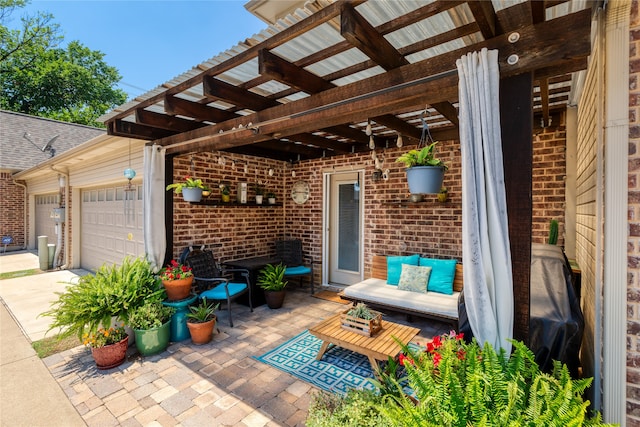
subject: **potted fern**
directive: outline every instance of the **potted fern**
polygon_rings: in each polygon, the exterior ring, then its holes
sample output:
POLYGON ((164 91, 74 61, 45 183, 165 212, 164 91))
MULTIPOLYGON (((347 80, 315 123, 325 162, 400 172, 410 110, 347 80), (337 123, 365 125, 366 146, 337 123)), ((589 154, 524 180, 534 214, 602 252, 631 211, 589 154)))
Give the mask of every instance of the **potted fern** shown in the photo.
POLYGON ((444 172, 449 168, 442 160, 435 157, 435 148, 437 141, 420 149, 413 149, 400 156, 395 162, 404 163, 406 167, 407 180, 411 194, 432 194, 439 193, 442 187, 444 172))
POLYGON ((269 308, 274 309, 282 307, 285 296, 285 287, 288 282, 284 280, 284 276, 286 268, 281 262, 279 265, 268 264, 262 269, 260 271, 258 277, 258 284, 264 291, 265 295, 265 299, 269 308))

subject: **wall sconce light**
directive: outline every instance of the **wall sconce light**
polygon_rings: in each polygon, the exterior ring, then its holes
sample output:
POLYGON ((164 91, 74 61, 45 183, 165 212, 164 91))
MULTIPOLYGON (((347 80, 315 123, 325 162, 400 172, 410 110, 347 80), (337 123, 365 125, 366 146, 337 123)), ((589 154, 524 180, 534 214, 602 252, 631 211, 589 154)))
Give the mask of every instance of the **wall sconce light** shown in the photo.
POLYGON ((383 174, 382 170, 376 169, 372 174, 372 180, 373 182, 377 182, 381 180, 383 178, 383 174))

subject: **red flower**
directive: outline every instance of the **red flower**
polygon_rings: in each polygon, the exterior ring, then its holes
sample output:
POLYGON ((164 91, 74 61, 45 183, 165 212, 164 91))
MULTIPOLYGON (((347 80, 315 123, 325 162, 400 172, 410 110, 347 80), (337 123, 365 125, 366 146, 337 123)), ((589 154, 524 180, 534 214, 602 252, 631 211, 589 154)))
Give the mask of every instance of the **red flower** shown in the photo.
POLYGON ((440 336, 435 336, 431 342, 427 344, 427 352, 432 353, 437 349, 442 346, 442 342, 440 336))
POLYGON ((400 353, 399 358, 399 362, 401 366, 405 366, 405 361, 406 361, 412 365, 415 365, 414 361, 410 358, 405 355, 404 353, 400 353))
POLYGON ((464 349, 460 348, 457 352, 457 358, 460 360, 464 360, 466 353, 464 349))
POLYGON ((164 270, 160 274, 161 280, 177 280, 187 278, 193 276, 192 269, 184 265, 179 264, 176 260, 171 260, 164 270))
POLYGON ((442 358, 441 354, 437 353, 434 353, 433 358, 434 367, 438 367, 438 365, 440 362, 442 358))

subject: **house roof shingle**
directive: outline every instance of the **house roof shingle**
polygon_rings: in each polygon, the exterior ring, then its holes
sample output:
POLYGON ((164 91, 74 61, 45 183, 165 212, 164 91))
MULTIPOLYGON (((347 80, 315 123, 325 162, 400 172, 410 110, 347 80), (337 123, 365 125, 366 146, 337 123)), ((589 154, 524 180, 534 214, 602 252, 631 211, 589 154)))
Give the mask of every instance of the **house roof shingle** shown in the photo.
POLYGON ((42 151, 38 148, 43 146, 54 137, 58 135, 52 146, 55 150, 55 154, 58 155, 87 141, 97 136, 105 134, 105 130, 88 126, 60 121, 3 110, 0 110, 0 169, 15 172, 28 169, 50 158, 50 153, 42 151), (33 144, 25 138, 26 133, 33 144))

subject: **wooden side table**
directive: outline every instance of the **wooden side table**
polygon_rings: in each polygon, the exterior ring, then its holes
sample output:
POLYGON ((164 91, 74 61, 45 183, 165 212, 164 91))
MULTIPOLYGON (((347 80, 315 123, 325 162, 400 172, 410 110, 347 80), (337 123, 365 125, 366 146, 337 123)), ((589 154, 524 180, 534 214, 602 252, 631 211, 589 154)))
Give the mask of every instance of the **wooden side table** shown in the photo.
POLYGON ((340 313, 328 318, 309 329, 310 333, 323 341, 320 349, 315 359, 320 361, 330 346, 336 345, 366 356, 370 361, 373 371, 376 372, 378 361, 386 361, 390 357, 394 357, 401 351, 401 346, 395 339, 406 345, 419 333, 420 329, 382 320, 382 330, 372 337, 361 335, 341 328, 340 313))

